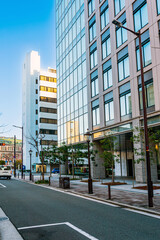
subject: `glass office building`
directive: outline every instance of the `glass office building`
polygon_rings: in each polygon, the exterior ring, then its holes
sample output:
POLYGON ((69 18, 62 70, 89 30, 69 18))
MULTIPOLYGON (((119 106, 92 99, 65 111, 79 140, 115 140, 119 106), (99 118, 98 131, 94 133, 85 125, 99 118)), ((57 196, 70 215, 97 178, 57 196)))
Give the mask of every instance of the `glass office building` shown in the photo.
MULTIPOLYGON (((136 157, 133 152, 134 147, 130 139, 132 135, 132 131, 136 126, 143 127, 142 94, 140 71, 139 42, 135 35, 122 28, 116 26, 111 22, 115 19, 119 21, 125 26, 135 31, 141 31, 146 99, 148 118, 148 126, 153 128, 156 132, 156 127, 160 127, 160 102, 159 98, 160 94, 159 80, 160 62, 159 58, 160 50, 160 7, 159 0, 85 0, 68 0, 63 1, 59 0, 56 5, 57 19, 57 67, 59 123, 59 143, 65 141, 67 144, 85 140, 83 135, 88 127, 92 135, 92 139, 99 151, 102 151, 100 140, 107 134, 115 134, 118 138, 118 153, 120 157, 120 161, 115 164, 115 176, 122 176, 131 177, 135 176, 137 181, 141 182, 145 181, 145 163, 135 164, 136 157)), ((105 173, 103 161, 97 154, 96 161, 92 166, 92 177, 105 177, 105 173)), ((160 179, 160 153, 157 153, 156 160, 157 162, 153 164, 152 171, 153 180, 160 179)))
POLYGON ((63 142, 68 143, 67 144, 79 142, 84 140, 84 134, 88 127, 87 85, 86 70, 86 48, 85 29, 85 25, 84 0, 79 0, 71 1, 67 0, 57 1, 56 3, 56 20, 57 60, 57 72, 58 102, 58 140, 60 145, 63 142))

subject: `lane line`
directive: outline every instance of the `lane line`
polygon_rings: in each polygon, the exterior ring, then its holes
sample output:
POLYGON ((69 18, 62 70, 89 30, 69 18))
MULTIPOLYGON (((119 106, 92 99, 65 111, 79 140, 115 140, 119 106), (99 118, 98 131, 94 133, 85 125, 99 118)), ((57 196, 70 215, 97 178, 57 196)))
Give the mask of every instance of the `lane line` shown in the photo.
POLYGON ((0 185, 4 188, 6 188, 6 186, 0 183, 0 185))
POLYGON ((89 239, 94 240, 98 240, 98 239, 94 237, 82 230, 68 222, 67 221, 66 225, 78 232, 83 235, 89 239))
POLYGON ((123 208, 125 210, 136 213, 147 216, 155 218, 160 219, 160 216, 152 214, 149 213, 136 210, 133 209, 123 208))
POLYGON ((62 225, 66 225, 74 230, 78 232, 82 235, 86 237, 91 240, 98 240, 98 239, 87 233, 79 228, 68 222, 61 222, 63 223, 59 223, 49 224, 39 225, 24 227, 16 228, 19 230, 23 230, 30 229, 39 228, 46 227, 55 226, 62 225))
MULTIPOLYGON (((81 198, 87 200, 99 203, 113 207, 118 208, 119 208, 119 206, 111 203, 100 201, 102 200, 93 199, 88 196, 77 195, 76 193, 73 193, 62 190, 52 187, 39 185, 35 185, 34 183, 26 182, 24 182, 38 187, 46 188, 44 189, 50 189, 50 190, 59 192, 73 196, 81 198)), ((23 182, 19 179, 15 179, 15 180, 23 182)))
POLYGON ((52 226, 63 225, 67 223, 65 222, 63 222, 61 223, 47 224, 42 225, 38 225, 25 227, 16 228, 19 230, 31 229, 35 228, 39 228, 52 226))

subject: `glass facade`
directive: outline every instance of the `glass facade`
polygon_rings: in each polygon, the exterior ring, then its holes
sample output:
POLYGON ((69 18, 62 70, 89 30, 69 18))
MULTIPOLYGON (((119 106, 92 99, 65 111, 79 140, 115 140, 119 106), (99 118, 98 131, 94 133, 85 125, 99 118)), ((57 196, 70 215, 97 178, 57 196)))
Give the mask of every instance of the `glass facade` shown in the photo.
POLYGON ((100 11, 101 25, 101 30, 103 30, 109 23, 109 11, 108 0, 106 0, 102 6, 101 5, 100 11))
POLYGON ((111 50, 110 35, 110 29, 108 29, 102 36, 102 59, 104 59, 109 55, 111 54, 111 50))
POLYGON ((128 115, 132 113, 131 95, 130 84, 130 82, 127 83, 123 85, 119 88, 120 98, 120 113, 121 117, 128 115))
POLYGON ((133 5, 134 22, 135 31, 137 31, 144 27, 147 23, 148 25, 148 16, 147 5, 147 1, 145 0, 141 1, 143 0, 137 0, 133 5))
MULTIPOLYGON (((117 48, 121 46, 121 45, 127 41, 127 30, 124 30, 126 29, 120 27, 116 27, 116 36, 117 44, 117 48)), ((122 23, 124 27, 127 27, 126 20, 126 13, 125 13, 117 20, 122 23)))
POLYGON ((115 15, 117 15, 125 6, 125 0, 114 0, 115 8, 115 15))
MULTIPOLYGON (((151 52, 150 43, 149 30, 148 30, 142 34, 141 37, 142 47, 143 63, 143 67, 145 67, 149 65, 149 63, 150 65, 152 61, 151 60, 151 52)), ((139 45, 139 41, 137 38, 136 43, 136 48, 137 64, 137 70, 140 70, 140 58, 139 45)))
POLYGON ((111 87, 112 85, 112 70, 111 59, 109 60, 104 64, 103 65, 103 85, 104 87, 103 86, 104 90, 105 90, 111 87))
MULTIPOLYGON (((56 31, 57 53, 57 88, 58 118, 58 140, 59 144, 65 142, 68 144, 83 141, 84 136, 82 135, 87 131, 88 125, 88 110, 87 106, 88 102, 87 97, 86 64, 85 29, 84 10, 84 0, 76 0, 72 1, 66 0, 62 0, 60 1, 56 1, 56 31)), ((95 1, 90 1, 92 6, 88 8, 93 10, 93 2, 95 1)))
POLYGON ((108 122, 114 119, 114 111, 113 96, 113 91, 109 93, 104 96, 104 100, 105 112, 105 121, 108 122))
POLYGON ((95 0, 89 0, 88 3, 88 15, 90 16, 95 9, 95 0))
POLYGON ((129 77, 130 73, 129 68, 129 61, 128 50, 128 46, 127 46, 118 53, 118 71, 119 81, 121 81, 128 77, 129 77))

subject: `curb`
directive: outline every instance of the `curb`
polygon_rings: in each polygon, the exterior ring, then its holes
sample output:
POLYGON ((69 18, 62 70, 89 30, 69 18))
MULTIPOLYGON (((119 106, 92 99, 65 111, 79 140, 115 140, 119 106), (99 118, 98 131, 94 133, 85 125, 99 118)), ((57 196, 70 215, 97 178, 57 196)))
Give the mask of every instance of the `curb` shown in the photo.
POLYGON ((17 180, 31 184, 38 186, 43 187, 50 189, 54 189, 64 193, 66 192, 71 193, 75 195, 76 195, 88 198, 88 199, 92 199, 103 202, 118 206, 122 208, 126 208, 147 213, 150 214, 154 214, 152 215, 159 216, 160 218, 160 213, 157 212, 153 210, 140 207, 135 206, 122 203, 116 202, 114 201, 101 198, 100 198, 86 194, 81 193, 70 190, 67 189, 67 190, 56 187, 51 186, 41 185, 36 184, 33 182, 28 181, 21 179, 14 179, 17 180))

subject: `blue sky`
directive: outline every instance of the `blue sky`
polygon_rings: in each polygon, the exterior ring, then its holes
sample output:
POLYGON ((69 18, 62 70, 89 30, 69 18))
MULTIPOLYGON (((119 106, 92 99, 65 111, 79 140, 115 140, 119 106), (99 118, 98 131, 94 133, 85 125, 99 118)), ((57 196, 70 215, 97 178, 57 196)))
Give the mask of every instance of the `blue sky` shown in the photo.
POLYGON ((49 67, 56 67, 56 58, 55 27, 55 0, 13 0, 8 0, 4 1, 0 0, 0 7, 1 11, 0 18, 0 125, 6 125, 5 128, 0 127, 0 132, 4 131, 0 136, 11 136, 17 135, 17 138, 21 138, 21 130, 12 127, 12 125, 17 125, 21 126, 22 122, 22 66, 26 53, 32 50, 39 51, 41 58, 41 68, 46 69, 49 67))

